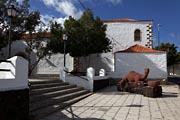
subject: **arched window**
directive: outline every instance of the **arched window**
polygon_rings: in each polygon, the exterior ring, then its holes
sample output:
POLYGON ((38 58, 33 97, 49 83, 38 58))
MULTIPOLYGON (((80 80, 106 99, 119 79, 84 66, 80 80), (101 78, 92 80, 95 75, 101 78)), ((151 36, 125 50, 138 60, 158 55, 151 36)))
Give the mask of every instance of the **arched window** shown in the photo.
POLYGON ((141 31, 138 29, 137 28, 134 32, 134 41, 141 41, 141 31))

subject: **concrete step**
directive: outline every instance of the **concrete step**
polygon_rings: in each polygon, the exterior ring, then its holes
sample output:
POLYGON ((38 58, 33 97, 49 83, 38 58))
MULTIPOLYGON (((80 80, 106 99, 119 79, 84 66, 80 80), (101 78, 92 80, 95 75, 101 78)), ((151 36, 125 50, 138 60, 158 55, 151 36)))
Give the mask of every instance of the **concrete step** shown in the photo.
POLYGON ((81 87, 73 87, 75 88, 71 88, 62 90, 56 91, 45 93, 33 95, 30 96, 30 101, 31 103, 37 101, 45 99, 54 97, 58 96, 62 96, 62 95, 71 93, 82 90, 84 89, 81 87))
POLYGON ((53 97, 49 99, 46 99, 31 103, 30 104, 30 112, 40 109, 44 107, 50 106, 50 105, 62 103, 62 102, 67 101, 76 97, 78 97, 87 93, 89 93, 89 91, 87 90, 83 90, 75 92, 68 94, 66 94, 61 96, 53 97))
POLYGON ((40 118, 49 115, 49 114, 58 111, 56 110, 61 110, 67 106, 72 104, 92 94, 92 93, 89 92, 91 91, 85 90, 81 87, 77 87, 76 85, 70 85, 69 83, 56 79, 31 79, 30 82, 30 93, 29 91, 30 96, 30 100, 29 106, 30 116, 34 116, 36 118, 40 118))
POLYGON ((31 85, 36 84, 43 84, 56 83, 62 82, 62 80, 56 79, 29 79, 29 81, 31 85))
POLYGON ((76 87, 76 85, 69 85, 65 84, 65 85, 58 86, 46 88, 36 89, 30 90, 30 96, 33 95, 41 94, 49 92, 57 91, 67 89, 76 87))
POLYGON ((89 92, 85 94, 80 96, 73 99, 71 99, 67 101, 63 102, 50 105, 51 106, 44 107, 35 111, 31 112, 30 115, 35 116, 36 116, 37 120, 38 119, 42 118, 48 115, 58 111, 59 110, 65 109, 64 108, 69 106, 87 97, 93 94, 89 92))
POLYGON ((64 82, 55 82, 53 83, 46 83, 42 84, 44 83, 39 84, 35 84, 31 85, 31 87, 29 88, 34 89, 38 89, 52 87, 64 85, 68 85, 70 83, 64 82))

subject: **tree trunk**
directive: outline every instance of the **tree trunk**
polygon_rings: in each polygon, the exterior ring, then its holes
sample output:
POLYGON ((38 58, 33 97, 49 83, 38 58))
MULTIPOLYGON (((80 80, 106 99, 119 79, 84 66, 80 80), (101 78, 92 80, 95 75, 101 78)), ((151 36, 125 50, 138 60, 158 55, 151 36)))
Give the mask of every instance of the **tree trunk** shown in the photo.
POLYGON ((29 73, 29 77, 32 73, 32 72, 34 69, 38 64, 43 57, 39 57, 37 61, 35 63, 30 66, 29 73))

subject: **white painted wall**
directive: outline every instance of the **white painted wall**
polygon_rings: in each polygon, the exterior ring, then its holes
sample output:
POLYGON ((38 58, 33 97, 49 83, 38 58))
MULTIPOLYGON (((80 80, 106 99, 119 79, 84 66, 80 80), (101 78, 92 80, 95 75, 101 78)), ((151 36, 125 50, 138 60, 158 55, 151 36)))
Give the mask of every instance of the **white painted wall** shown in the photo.
POLYGON ((14 56, 16 57, 13 57, 7 60, 11 61, 11 63, 6 63, 4 62, 0 63, 0 68, 3 69, 11 69, 11 72, 4 72, 0 71, 0 88, 1 92, 3 90, 8 90, 21 89, 28 88, 28 61, 21 57, 20 57, 14 56))
POLYGON ((140 73, 144 73, 144 68, 150 68, 150 72, 148 76, 149 79, 163 78, 167 78, 167 68, 166 53, 116 53, 115 56, 115 72, 111 75, 114 76, 116 78, 121 78, 130 71, 133 70, 140 73))
POLYGON ((68 82, 68 83, 76 85, 80 87, 84 87, 83 88, 91 91, 92 92, 93 92, 94 86, 94 81, 97 80, 104 80, 109 79, 109 76, 95 76, 95 72, 94 68, 91 67, 87 69, 87 73, 86 76, 75 76, 71 75, 68 73, 63 70, 65 69, 60 69, 60 80, 63 80, 64 82, 68 82))
MULTIPOLYGON (((64 68, 64 55, 62 54, 54 54, 53 56, 52 54, 50 58, 47 57, 42 59, 37 66, 33 73, 40 74, 59 74, 60 70, 60 69, 64 68)), ((73 70, 73 58, 67 54, 66 57, 66 66, 70 72, 71 71, 73 70)))
POLYGON ((87 56, 86 61, 84 57, 80 58, 80 70, 83 71, 87 71, 85 70, 89 67, 93 67, 95 69, 95 73, 98 74, 99 74, 99 71, 100 69, 104 69, 108 75, 109 71, 110 72, 114 71, 114 53, 110 52, 109 53, 95 54, 91 54, 88 58, 87 56), (87 62, 87 66, 86 64, 87 62))
MULTIPOLYGON (((42 59, 34 70, 33 73, 36 74, 59 74, 60 68, 63 68, 64 66, 64 55, 62 54, 54 54, 52 55, 51 56, 51 57, 46 56, 48 57, 42 59)), ((23 51, 21 52, 25 52, 25 48, 27 47, 26 42, 22 40, 17 40, 19 41, 14 41, 11 46, 12 48, 11 54, 12 56, 18 52, 23 51)), ((66 57, 66 63, 67 63, 66 65, 70 71, 71 70, 73 69, 73 58, 68 55, 70 54, 67 54, 66 57)), ((8 47, 4 47, 6 48, 2 48, 2 51, 1 49, 0 54, 3 54, 0 57, 0 59, 3 59, 8 57, 8 47)), ((30 64, 36 63, 35 62, 37 59, 36 54, 33 52, 31 52, 30 59, 31 57, 30 64)))
MULTIPOLYGON (((152 21, 141 21, 143 22, 137 21, 139 22, 120 22, 104 23, 107 25, 107 29, 106 33, 110 40, 112 40, 113 44, 113 48, 112 52, 100 54, 96 54, 90 55, 90 62, 88 66, 86 67, 91 67, 95 68, 96 73, 98 73, 100 69, 104 69, 108 73, 114 71, 114 56, 113 52, 126 49, 127 48, 133 45, 138 44, 145 46, 149 41, 147 38, 149 33, 147 25, 151 24, 152 26, 152 21), (140 29, 142 33, 142 40, 140 41, 134 41, 134 30, 136 29, 140 29)), ((47 57, 41 60, 36 68, 33 72, 35 74, 59 74, 59 70, 64 67, 63 66, 63 54, 54 54, 56 55, 52 55, 50 59, 47 57)), ((25 51, 26 46, 27 47, 25 42, 23 41, 14 41, 12 45, 12 55, 20 51, 25 51)), ((68 67, 69 71, 73 70, 73 58, 68 55, 66 57, 67 69, 68 67)), ((7 58, 8 48, 6 47, 7 48, 3 48, 0 52, 1 55, 2 53, 4 57, 0 57, 3 58, 7 58)), ((81 60, 81 71, 86 71, 85 62, 83 57, 81 60)), ((36 60, 37 59, 35 53, 31 53, 31 59, 30 64, 33 64, 36 60)))
MULTIPOLYGON (((147 32, 148 28, 147 26, 151 24, 152 26, 152 21, 144 21, 140 22, 118 22, 104 23, 107 25, 107 29, 106 33, 108 38, 113 41, 114 46, 113 49, 114 52, 117 51, 126 49, 133 45, 138 44, 144 46, 149 42, 148 37, 149 32, 148 30, 147 32), (142 40, 140 41, 134 41, 134 31, 139 28, 142 33, 142 40)), ((151 39, 153 39, 152 37, 151 39)))

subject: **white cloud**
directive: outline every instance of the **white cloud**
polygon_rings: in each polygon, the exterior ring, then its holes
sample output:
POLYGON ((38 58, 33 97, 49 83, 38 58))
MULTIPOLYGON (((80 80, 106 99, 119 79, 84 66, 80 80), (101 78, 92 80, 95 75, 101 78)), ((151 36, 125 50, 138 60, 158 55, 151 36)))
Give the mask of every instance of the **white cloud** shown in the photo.
POLYGON ((53 20, 53 16, 52 16, 45 14, 47 15, 41 15, 41 20, 44 24, 48 25, 51 20, 53 20))
POLYGON ((56 0, 42 0, 46 6, 55 8, 56 11, 60 12, 60 13, 65 15, 66 16, 72 16, 77 19, 80 18, 80 17, 82 14, 83 13, 80 9, 76 8, 76 7, 71 0, 60 0, 62 1, 56 0))
POLYGON ((56 0, 41 0, 43 1, 45 5, 50 6, 55 6, 58 1, 56 0))
POLYGON ((56 18, 47 14, 45 15, 41 15, 41 21, 46 25, 42 26, 38 26, 42 28, 43 26, 43 29, 47 29, 48 27, 48 30, 50 26, 49 25, 50 21, 56 21, 58 23, 62 24, 63 27, 63 25, 66 19, 67 21, 68 17, 60 18, 56 18))
MULTIPOLYGON (((41 15, 41 19, 47 26, 49 22, 49 21, 53 19, 59 23, 61 23, 63 26, 64 21, 70 16, 74 17, 76 19, 80 18, 83 13, 84 12, 75 5, 80 3, 78 3, 78 0, 40 0, 48 7, 50 7, 54 9, 58 12, 64 15, 66 17, 62 18, 63 17, 59 18, 54 18, 53 16, 49 15, 45 14, 47 15, 41 15)), ((121 4, 122 2, 122 0, 105 0, 105 2, 109 2, 115 5, 117 4, 121 4)), ((87 3, 90 0, 86 0, 87 3)), ((22 0, 18 0, 20 1, 22 0)))
POLYGON ((169 36, 173 38, 175 38, 177 36, 173 33, 169 33, 169 36))
POLYGON ((121 4, 122 2, 122 0, 107 0, 105 1, 110 2, 115 5, 117 4, 121 4))
POLYGON ((24 1, 22 0, 16 0, 17 2, 22 3, 24 1))

